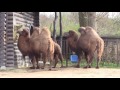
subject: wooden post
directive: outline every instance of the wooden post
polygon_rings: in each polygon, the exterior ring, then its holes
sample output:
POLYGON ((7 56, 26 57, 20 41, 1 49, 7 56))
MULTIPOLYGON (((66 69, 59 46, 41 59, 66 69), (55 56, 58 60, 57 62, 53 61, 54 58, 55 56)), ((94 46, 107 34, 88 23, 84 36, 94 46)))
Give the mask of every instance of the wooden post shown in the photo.
POLYGON ((60 26, 60 41, 61 51, 62 49, 62 19, 61 12, 59 12, 60 19, 59 20, 60 24, 59 22, 60 26))
POLYGON ((39 17, 39 12, 34 12, 34 26, 40 27, 38 26, 40 26, 39 17))
POLYGON ((6 12, 6 38, 7 36, 6 41, 6 60, 7 58, 6 62, 6 66, 12 68, 14 67, 14 46, 13 33, 13 12, 6 12))
POLYGON ((65 42, 66 46, 66 67, 68 67, 68 51, 69 47, 68 49, 68 44, 69 43, 65 42))
POLYGON ((53 32, 53 39, 56 43, 56 22, 58 17, 57 16, 57 12, 55 12, 55 18, 53 24, 54 22, 53 27, 54 27, 53 32))
POLYGON ((96 12, 88 12, 88 26, 90 26, 96 30, 96 12))
POLYGON ((7 67, 5 66, 6 56, 6 34, 5 36, 6 32, 6 26, 5 28, 6 24, 6 12, 0 12, 0 65, 2 70, 2 67, 7 67))

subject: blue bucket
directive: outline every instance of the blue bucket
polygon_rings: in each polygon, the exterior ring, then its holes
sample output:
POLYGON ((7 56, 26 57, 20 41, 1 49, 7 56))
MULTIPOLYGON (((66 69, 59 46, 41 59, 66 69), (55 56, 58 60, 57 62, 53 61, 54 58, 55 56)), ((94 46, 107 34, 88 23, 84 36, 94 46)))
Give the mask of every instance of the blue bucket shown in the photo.
POLYGON ((70 61, 73 63, 77 63, 78 61, 78 56, 76 55, 70 55, 70 61))

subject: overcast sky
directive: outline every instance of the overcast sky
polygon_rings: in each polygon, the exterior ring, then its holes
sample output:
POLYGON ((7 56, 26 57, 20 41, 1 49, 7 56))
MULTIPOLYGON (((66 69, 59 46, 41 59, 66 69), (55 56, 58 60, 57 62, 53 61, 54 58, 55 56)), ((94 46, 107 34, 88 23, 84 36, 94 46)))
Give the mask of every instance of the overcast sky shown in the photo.
POLYGON ((44 14, 48 16, 53 15, 54 15, 54 12, 40 12, 40 14, 44 14))
MULTIPOLYGON (((120 12, 113 12, 109 12, 109 17, 113 17, 117 15, 119 13, 120 13, 120 12)), ((54 15, 54 12, 40 12, 40 14, 44 14, 48 16, 53 15, 54 15)))

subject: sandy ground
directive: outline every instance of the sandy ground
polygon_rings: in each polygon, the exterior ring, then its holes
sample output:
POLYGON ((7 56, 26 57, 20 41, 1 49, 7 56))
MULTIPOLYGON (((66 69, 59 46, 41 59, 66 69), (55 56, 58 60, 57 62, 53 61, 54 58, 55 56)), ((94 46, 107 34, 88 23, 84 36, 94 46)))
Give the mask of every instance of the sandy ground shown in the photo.
POLYGON ((61 68, 63 69, 59 68, 53 69, 52 71, 48 71, 48 69, 42 70, 41 69, 39 70, 22 69, 9 70, 5 71, 0 71, 0 78, 120 78, 120 69, 116 69, 104 68, 97 69, 93 68, 88 69, 78 68, 74 68, 70 67, 72 68, 61 68))

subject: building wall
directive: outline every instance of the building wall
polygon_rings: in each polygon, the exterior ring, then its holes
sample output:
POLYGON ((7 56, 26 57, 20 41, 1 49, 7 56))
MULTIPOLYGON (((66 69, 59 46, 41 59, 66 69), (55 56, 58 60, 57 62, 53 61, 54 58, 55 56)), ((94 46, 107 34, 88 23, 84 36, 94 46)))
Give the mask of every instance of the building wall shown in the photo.
POLYGON ((0 66, 5 66, 6 56, 6 12, 0 12, 0 66))
MULTIPOLYGON (((30 24, 32 24, 36 26, 39 26, 39 12, 0 12, 0 66, 13 67, 17 64, 15 62, 17 58, 15 58, 16 54, 16 50, 19 51, 17 47, 13 47, 15 46, 16 46, 16 45, 13 40, 13 28, 15 24, 22 24, 26 26, 30 26, 30 24)), ((17 53, 20 54, 20 52, 17 53)))
POLYGON ((22 24, 26 26, 29 26, 31 24, 37 26, 39 26, 39 14, 38 13, 30 12, 14 12, 13 15, 14 15, 14 19, 16 23, 14 24, 22 24))
POLYGON ((9 67, 14 67, 14 47, 13 34, 13 12, 6 12, 6 66, 9 67))

